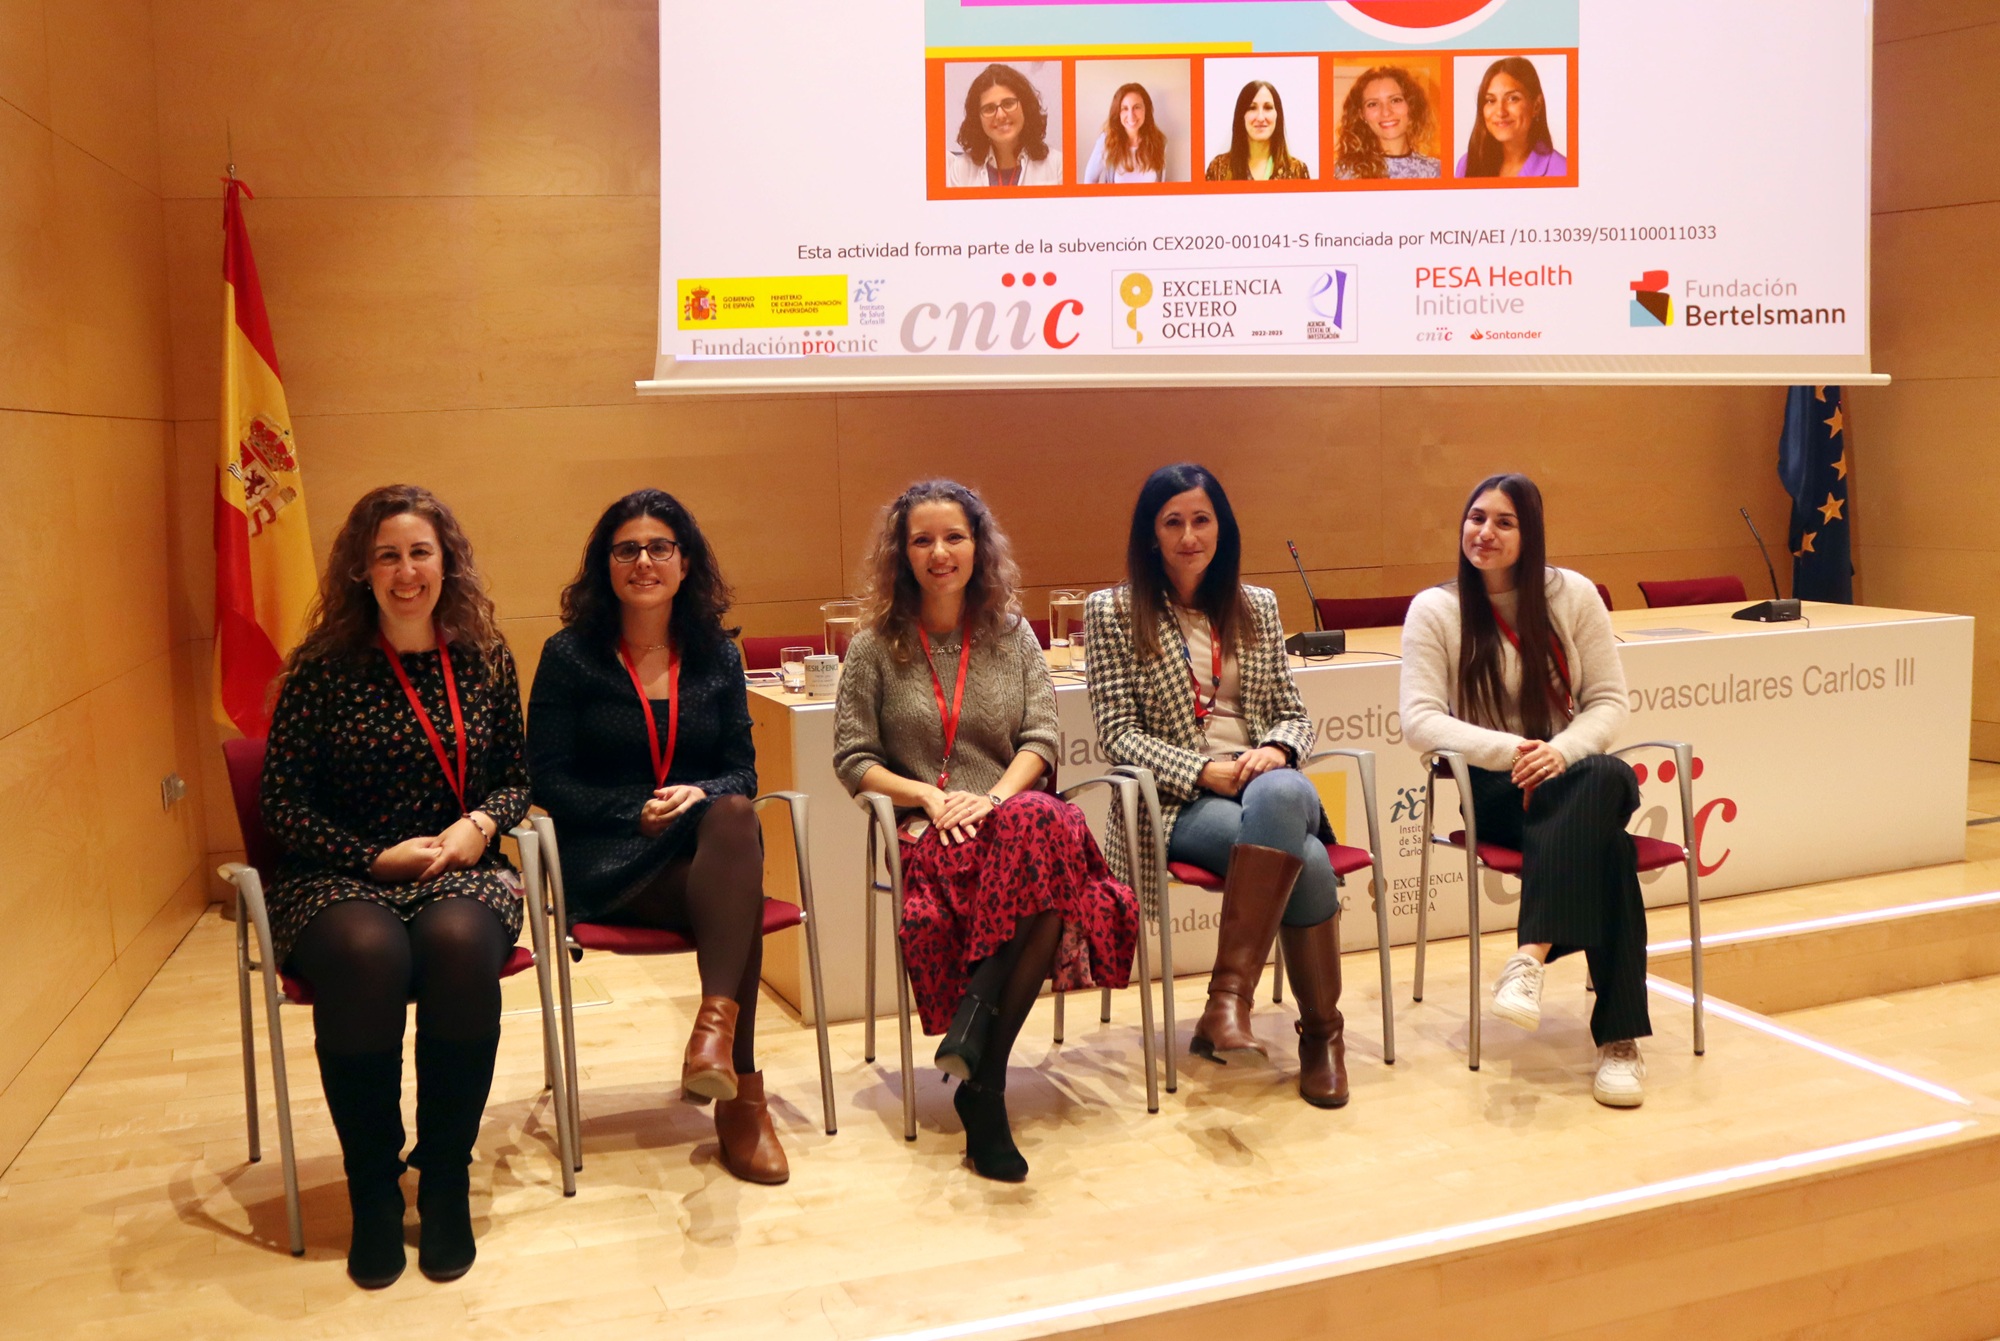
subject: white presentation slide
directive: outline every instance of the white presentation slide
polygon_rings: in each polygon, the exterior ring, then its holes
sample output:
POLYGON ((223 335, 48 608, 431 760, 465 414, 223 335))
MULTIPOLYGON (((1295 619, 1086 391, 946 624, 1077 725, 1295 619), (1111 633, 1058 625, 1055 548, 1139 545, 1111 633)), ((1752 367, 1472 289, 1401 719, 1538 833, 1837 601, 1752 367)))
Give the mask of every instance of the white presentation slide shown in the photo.
POLYGON ((798 0, 662 1, 661 320, 651 393, 933 387, 1528 382, 1847 383, 1868 381, 1869 147, 1872 11, 1869 0, 1172 0, 895 0, 837 7, 798 0))

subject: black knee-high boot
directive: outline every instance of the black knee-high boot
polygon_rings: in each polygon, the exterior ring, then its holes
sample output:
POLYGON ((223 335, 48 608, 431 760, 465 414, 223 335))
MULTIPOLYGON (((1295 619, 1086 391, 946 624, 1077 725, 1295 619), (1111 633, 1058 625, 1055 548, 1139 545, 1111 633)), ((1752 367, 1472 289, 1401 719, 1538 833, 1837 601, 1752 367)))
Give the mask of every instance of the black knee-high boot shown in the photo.
POLYGON ((317 1049, 324 1094, 341 1146, 353 1224, 346 1268, 357 1285, 367 1289, 384 1288, 400 1277, 406 1265, 402 1225, 405 1203, 399 1181, 404 1165, 401 1156, 405 1135, 400 1109, 402 1056, 400 1051, 343 1055, 317 1049))
POLYGON ((460 1277, 471 1267, 476 1255, 469 1210, 469 1165, 492 1080, 499 1035, 468 1041, 438 1039, 419 1032, 416 1041, 418 1141, 409 1162, 421 1171, 417 1200, 420 1218, 419 1268, 429 1280, 446 1281, 460 1277))

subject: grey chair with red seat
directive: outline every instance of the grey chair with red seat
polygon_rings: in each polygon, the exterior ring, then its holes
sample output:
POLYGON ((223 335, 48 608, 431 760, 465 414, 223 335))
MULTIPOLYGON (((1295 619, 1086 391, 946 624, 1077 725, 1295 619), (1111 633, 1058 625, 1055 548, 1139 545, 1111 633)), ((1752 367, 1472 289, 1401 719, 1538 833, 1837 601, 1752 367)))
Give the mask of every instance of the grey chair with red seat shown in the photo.
POLYGON ((1328 629, 1351 629, 1402 626, 1414 595, 1352 598, 1318 598, 1315 602, 1322 626, 1328 629))
POLYGON ((1743 581, 1734 574, 1690 579, 1643 582, 1637 583, 1649 608, 1721 603, 1740 603, 1747 599, 1743 581))
MULTIPOLYGON (((1394 1005, 1388 921, 1388 886, 1384 870, 1375 784, 1375 756, 1371 750, 1333 749, 1313 753, 1298 765, 1303 773, 1322 763, 1346 759, 1360 779, 1368 839, 1367 849, 1337 844, 1327 846, 1328 860, 1337 877, 1370 870, 1374 905, 1382 1001, 1383 1055, 1385 1064, 1395 1064, 1394 1005)), ((1139 780, 1158 842, 1155 857, 1163 877, 1158 892, 1161 908, 1167 907, 1167 880, 1219 894, 1224 889, 1226 872, 1218 873, 1187 863, 1167 860, 1160 824, 1156 781, 1150 770, 1128 766, 1117 771, 1139 780)), ((1281 945, 1274 956, 1273 1003, 1282 1002, 1284 969, 1281 945)), ((1170 942, 1163 942, 1164 980, 1172 983, 1174 967, 1170 942)), ((1172 989, 1167 992, 1169 1031, 1169 1077, 1173 1077, 1172 989)))
MULTIPOLYGON (((893 927, 899 931, 903 912, 904 890, 898 828, 893 803, 879 792, 862 791, 854 799, 868 819, 865 882, 864 1061, 874 1063, 876 1052, 877 895, 888 894, 893 927)), ((892 932, 891 939, 898 996, 899 1052, 905 1139, 914 1142, 917 1132, 913 1077, 914 1057, 909 980, 898 935, 892 932)), ((1125 823, 1129 851, 1137 851, 1137 820, 1142 803, 1137 782, 1127 775, 1109 775, 1091 778, 1056 792, 1046 773, 1036 786, 1069 801, 1095 787, 1108 787, 1116 798, 1111 819, 1125 823)), ((1148 1113, 1157 1113, 1159 1105, 1150 960, 1141 899, 1141 924, 1136 940, 1137 980, 1140 996, 1148 1113)), ((1171 919, 1163 916, 1158 919, 1164 958, 1171 963, 1171 919)), ((1055 1043, 1064 1041, 1061 1016, 1063 993, 1055 993, 1055 1043)), ((1101 1021, 1110 1022, 1111 988, 1104 987, 1101 1021)), ((1168 1014, 1168 1048, 1172 1050, 1172 1021, 1168 1014)), ((1168 1089, 1175 1089, 1170 1059, 1168 1089)))
MULTIPOLYGON (((582 1170, 581 1111, 571 965, 589 951, 638 956, 689 954, 699 948, 691 936, 665 929, 569 920, 555 822, 548 815, 536 814, 529 821, 540 848, 540 869, 551 896, 541 904, 550 929, 568 928, 554 963, 560 1021, 571 1164, 565 1170, 565 1194, 574 1193, 574 1174, 582 1170)), ((806 940, 809 976, 815 1014, 825 1132, 830 1135, 837 1133, 828 1030, 822 983, 818 925, 815 921, 808 839, 808 796, 794 791, 777 791, 755 798, 753 805, 760 810, 773 802, 783 802, 789 811, 801 900, 798 905, 766 895, 763 902, 761 934, 766 937, 793 927, 802 927, 806 940)))
POLYGON ((745 671, 779 669, 783 649, 787 647, 806 646, 815 654, 824 654, 825 642, 823 634, 745 637, 740 641, 745 671))
MULTIPOLYGON (((266 741, 262 737, 232 740, 222 745, 232 796, 246 851, 246 862, 224 864, 217 873, 236 889, 236 964, 249 1158, 253 1163, 261 1160, 251 976, 259 975, 265 1005, 291 1254, 303 1256, 304 1244, 280 1005, 285 1002, 309 1006, 314 999, 310 982, 282 970, 276 963, 264 890, 267 879, 275 873, 283 849, 261 820, 260 792, 266 741)), ((516 946, 498 976, 504 979, 548 961, 547 948, 543 940, 534 834, 522 825, 511 831, 521 851, 524 883, 535 949, 516 946)), ((556 1017, 545 977, 541 982, 545 1089, 554 1096, 559 1154, 567 1174, 569 1139, 561 1069, 557 1065, 556 1017)))
MULTIPOLYGON (((1413 1000, 1422 1001, 1427 944, 1428 898, 1432 846, 1448 847, 1465 852, 1470 966, 1469 1069, 1480 1069, 1482 1012, 1479 869, 1519 877, 1523 856, 1518 850, 1479 840, 1467 762, 1458 751, 1439 750, 1421 756, 1427 779, 1423 814, 1428 840, 1422 847, 1413 1000), (1446 836, 1437 835, 1432 819, 1436 785, 1441 772, 1453 779, 1459 794, 1462 827, 1446 836)), ((1690 929, 1694 1053, 1705 1054, 1705 1021, 1698 857, 1696 848, 1692 783, 1695 763, 1689 743, 1651 740, 1610 751, 1617 758, 1645 750, 1664 750, 1672 754, 1673 775, 1666 760, 1658 768, 1662 781, 1678 779, 1683 841, 1679 843, 1633 834, 1640 873, 1682 865, 1686 872, 1690 929)))

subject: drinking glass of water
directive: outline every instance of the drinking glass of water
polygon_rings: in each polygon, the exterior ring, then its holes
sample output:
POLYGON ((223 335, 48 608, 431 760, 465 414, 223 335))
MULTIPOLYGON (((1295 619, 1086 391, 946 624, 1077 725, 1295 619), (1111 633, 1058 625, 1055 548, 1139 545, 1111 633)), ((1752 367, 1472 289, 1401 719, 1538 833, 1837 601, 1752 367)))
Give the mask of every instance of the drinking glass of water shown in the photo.
POLYGON ((781 684, 787 693, 802 693, 804 688, 806 658, 813 653, 809 646, 789 646, 781 649, 780 658, 781 684))

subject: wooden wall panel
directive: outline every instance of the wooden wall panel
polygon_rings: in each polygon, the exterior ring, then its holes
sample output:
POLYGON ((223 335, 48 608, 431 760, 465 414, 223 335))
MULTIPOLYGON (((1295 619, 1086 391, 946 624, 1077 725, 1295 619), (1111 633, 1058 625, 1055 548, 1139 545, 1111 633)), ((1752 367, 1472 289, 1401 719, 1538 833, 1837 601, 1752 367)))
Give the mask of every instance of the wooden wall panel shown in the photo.
POLYGON ((57 135, 121 174, 156 199, 160 193, 158 123, 153 30, 146 6, 126 0, 60 0, 45 6, 50 125, 57 135))
POLYGON ((54 157, 59 203, 59 287, 66 332, 67 393, 64 408, 76 414, 161 419, 168 417, 168 321, 160 199, 79 147, 57 136, 54 157))
POLYGON ((45 0, 0 0, 0 102, 8 103, 32 119, 46 125, 49 120, 49 81, 46 36, 45 0))
POLYGON ((79 603, 68 580, 76 568, 64 555, 60 537, 75 535, 74 473, 67 459, 68 419, 47 414, 0 410, 0 538, 0 665, 0 739, 90 688, 79 672, 85 661, 81 628, 71 616, 79 603))
POLYGON ((167 811, 161 804, 159 781, 179 766, 179 716, 176 710, 174 652, 167 651, 95 691, 86 702, 99 786, 93 828, 100 838, 113 953, 121 956, 148 925, 202 857, 204 848, 195 807, 183 804, 167 811))
MULTIPOLYGON (((1877 213, 1975 203, 1993 199, 1995 182, 2000 180, 2000 109, 1992 95, 1995 69, 2000 69, 2000 16, 1987 0, 1962 0, 1955 8, 1961 23, 1897 39, 1879 36, 1875 51, 1874 208, 1877 213)), ((1878 6, 1884 12, 1900 7, 1892 0, 1878 6)))
MULTIPOLYGON (((2000 322, 1992 315, 2000 304, 2000 257, 1992 243, 2000 234, 2000 176, 1997 172, 1988 201, 1959 207, 1877 214, 1873 229, 1873 290, 1875 297, 1872 333, 1876 363, 1900 382, 1990 376, 2000 367, 2000 322)), ((2000 72, 1999 53, 1993 67, 2000 72)))
POLYGON ((64 399, 64 321, 58 265, 60 214, 55 172, 54 137, 46 126, 15 106, 0 103, 0 200, 7 202, 0 214, 0 409, 60 409, 64 399))
POLYGON ((160 420, 68 417, 64 448, 73 477, 75 530, 51 535, 50 544, 70 581, 62 584, 70 619, 82 632, 89 684, 104 684, 166 653, 170 644, 167 500, 167 463, 171 426, 160 420), (92 582, 87 599, 77 601, 73 580, 80 567, 95 574, 100 566, 108 581, 92 582))

